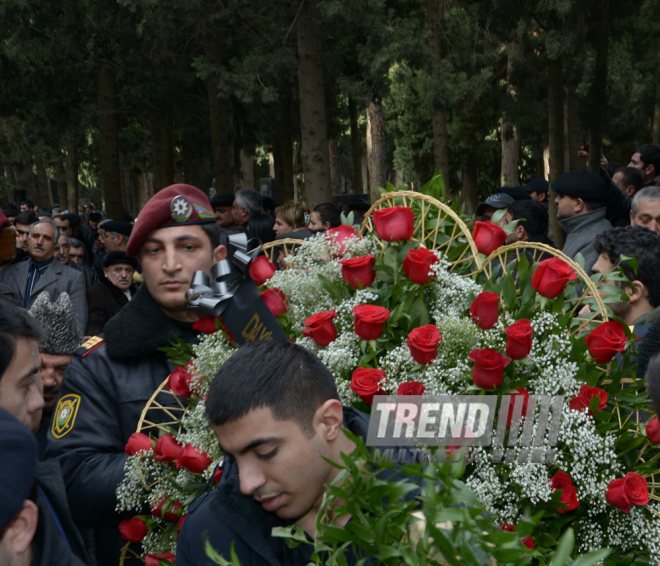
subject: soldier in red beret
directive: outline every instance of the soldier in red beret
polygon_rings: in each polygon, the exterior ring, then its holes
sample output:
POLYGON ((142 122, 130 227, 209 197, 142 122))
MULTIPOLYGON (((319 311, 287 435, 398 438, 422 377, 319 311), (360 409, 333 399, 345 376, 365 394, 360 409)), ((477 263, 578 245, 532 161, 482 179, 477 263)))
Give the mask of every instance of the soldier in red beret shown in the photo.
MULTIPOLYGON (((213 264, 225 258, 227 253, 221 228, 216 224, 209 199, 202 191, 189 185, 177 184, 163 189, 153 196, 141 211, 133 228, 126 250, 128 256, 137 258, 141 266, 144 283, 125 307, 105 325, 104 334, 90 339, 78 349, 64 375, 58 404, 48 438, 45 458, 58 460, 63 470, 68 497, 75 522, 82 529, 92 529, 97 563, 101 566, 118 564, 123 542, 116 527, 124 517, 115 511, 116 503, 115 489, 123 479, 127 454, 123 451, 131 434, 135 432, 143 409, 155 391, 175 368, 158 349, 170 345, 177 336, 189 343, 196 343, 198 334, 194 327, 197 316, 188 310, 185 296, 196 270, 209 271, 213 264)), ((164 405, 172 405, 173 397, 165 394, 159 401, 164 405)))

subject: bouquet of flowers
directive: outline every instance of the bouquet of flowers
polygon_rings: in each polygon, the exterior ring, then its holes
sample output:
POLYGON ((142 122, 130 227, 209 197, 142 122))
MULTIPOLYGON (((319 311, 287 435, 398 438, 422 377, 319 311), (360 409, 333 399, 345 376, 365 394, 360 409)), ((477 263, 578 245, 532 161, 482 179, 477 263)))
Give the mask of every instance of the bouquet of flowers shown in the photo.
MULTIPOLYGON (((538 262, 538 250, 519 245, 501 247, 507 233, 493 224, 477 223, 471 235, 457 212, 425 195, 405 192, 385 194, 365 221, 362 238, 350 226, 341 226, 309 239, 287 260, 288 269, 278 272, 264 255, 253 262, 249 273, 262 288, 262 297, 292 339, 318 356, 333 373, 343 402, 367 411, 375 394, 421 395, 522 395, 524 416, 536 431, 539 408, 526 413, 528 395, 561 395, 566 397, 552 463, 529 461, 521 456, 520 434, 507 445, 517 456, 499 463, 490 447, 473 447, 463 480, 503 530, 514 530, 524 516, 542 514, 527 544, 539 558, 551 556, 563 534, 572 528, 576 537, 575 555, 610 546, 617 560, 641 555, 660 565, 660 499, 648 491, 658 466, 660 433, 657 418, 648 421, 649 402, 633 370, 634 337, 626 326, 613 318, 604 304, 620 299, 620 289, 612 284, 602 299, 595 287, 601 275, 589 279, 579 265, 548 248, 540 250, 550 257, 538 262), (592 314, 579 314, 587 304, 592 314)), ((142 542, 145 555, 173 561, 177 535, 189 504, 202 489, 213 488, 222 456, 204 413, 204 399, 211 379, 233 350, 232 342, 218 320, 199 321, 208 333, 198 346, 175 345, 169 352, 181 367, 170 376, 167 386, 188 404, 184 417, 137 434, 129 443, 126 481, 118 488, 118 509, 144 512, 119 528, 129 542, 142 542)), ((550 450, 547 432, 541 452, 550 450)))

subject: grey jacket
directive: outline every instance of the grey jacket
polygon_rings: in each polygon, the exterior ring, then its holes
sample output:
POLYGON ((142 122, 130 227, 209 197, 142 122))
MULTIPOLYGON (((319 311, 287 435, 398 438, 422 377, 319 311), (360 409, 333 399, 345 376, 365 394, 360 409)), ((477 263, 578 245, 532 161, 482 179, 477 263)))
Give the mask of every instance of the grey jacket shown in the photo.
MULTIPOLYGON (((87 322, 87 306, 85 281, 83 273, 63 265, 55 258, 48 268, 40 277, 28 301, 27 309, 29 309, 42 291, 48 291, 51 302, 55 302, 63 291, 69 295, 76 316, 84 332, 87 322)), ((29 268, 29 260, 8 266, 0 272, 0 282, 10 287, 18 294, 21 306, 24 304, 25 293, 29 268)))
POLYGON ((593 245, 596 236, 603 232, 612 228, 610 222, 605 218, 606 214, 606 208, 602 207, 586 214, 571 217, 559 221, 559 224, 567 234, 562 252, 572 259, 580 252, 584 259, 584 267, 587 274, 591 275, 591 270, 598 257, 598 255, 593 245))

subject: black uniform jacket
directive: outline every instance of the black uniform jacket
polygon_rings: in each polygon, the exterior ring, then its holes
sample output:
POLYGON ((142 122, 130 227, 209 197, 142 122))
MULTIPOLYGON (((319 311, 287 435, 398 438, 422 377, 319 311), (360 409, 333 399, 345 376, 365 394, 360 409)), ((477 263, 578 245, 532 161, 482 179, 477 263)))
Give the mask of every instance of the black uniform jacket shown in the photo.
MULTIPOLYGON (((192 329, 167 317, 157 305, 144 284, 127 306, 106 325, 105 340, 95 337, 78 349, 64 374, 58 403, 48 435, 48 444, 45 455, 46 460, 53 459, 60 463, 74 520, 79 529, 94 529, 94 545, 98 564, 116 566, 119 561, 119 551, 123 545, 117 527, 120 521, 136 513, 128 513, 121 515, 115 511, 117 502, 115 491, 124 478, 125 446, 131 434, 135 432, 143 409, 157 388, 175 368, 158 349, 171 343, 176 335, 189 342, 195 342, 196 334, 192 329)), ((167 406, 174 405, 174 397, 163 394, 158 401, 167 406)), ((157 414, 149 415, 157 420, 157 414)))
MULTIPOLYGON (((250 496, 242 495, 240 491, 238 470, 233 458, 227 458, 218 488, 193 502, 179 535, 176 557, 176 566, 205 566, 211 562, 204 550, 206 537, 215 550, 226 559, 230 560, 230 549, 233 541, 235 551, 243 566, 281 566, 308 564, 314 546, 302 544, 295 549, 289 549, 283 539, 271 537, 272 527, 290 526, 293 522, 280 519, 273 513, 268 513, 250 496)), ((344 406, 344 425, 355 434, 366 439, 369 423, 369 416, 353 408, 344 406)), ((405 475, 395 466, 395 470, 384 469, 381 473, 381 479, 395 481, 405 480, 405 475)), ((418 490, 414 490, 405 497, 409 500, 420 494, 418 490)), ((411 451, 408 463, 412 462, 415 457, 411 451)))
MULTIPOLYGON (((118 288, 114 286, 108 278, 104 276, 101 280, 87 290, 88 320, 85 335, 90 336, 94 336, 100 334, 104 331, 105 324, 121 310, 129 301, 125 294, 118 288)), ((133 297, 137 290, 135 284, 131 284, 129 290, 133 297)))

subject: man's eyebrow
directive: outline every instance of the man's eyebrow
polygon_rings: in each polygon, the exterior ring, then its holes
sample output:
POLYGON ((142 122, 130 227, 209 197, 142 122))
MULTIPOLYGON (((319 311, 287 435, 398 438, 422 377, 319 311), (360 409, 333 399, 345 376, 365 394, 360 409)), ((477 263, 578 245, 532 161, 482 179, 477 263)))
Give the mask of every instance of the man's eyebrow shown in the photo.
POLYGON ((33 367, 21 376, 18 381, 19 381, 19 385, 21 385, 25 382, 27 382, 29 378, 31 378, 36 374, 38 373, 40 369, 40 364, 39 366, 33 367))
POLYGON ((259 446, 273 442, 281 440, 280 437, 270 436, 272 437, 266 437, 258 438, 253 440, 241 449, 239 450, 238 454, 242 455, 259 446))
POLYGON ((192 234, 184 234, 175 238, 175 242, 179 242, 190 239, 200 240, 201 239, 199 236, 192 234))

